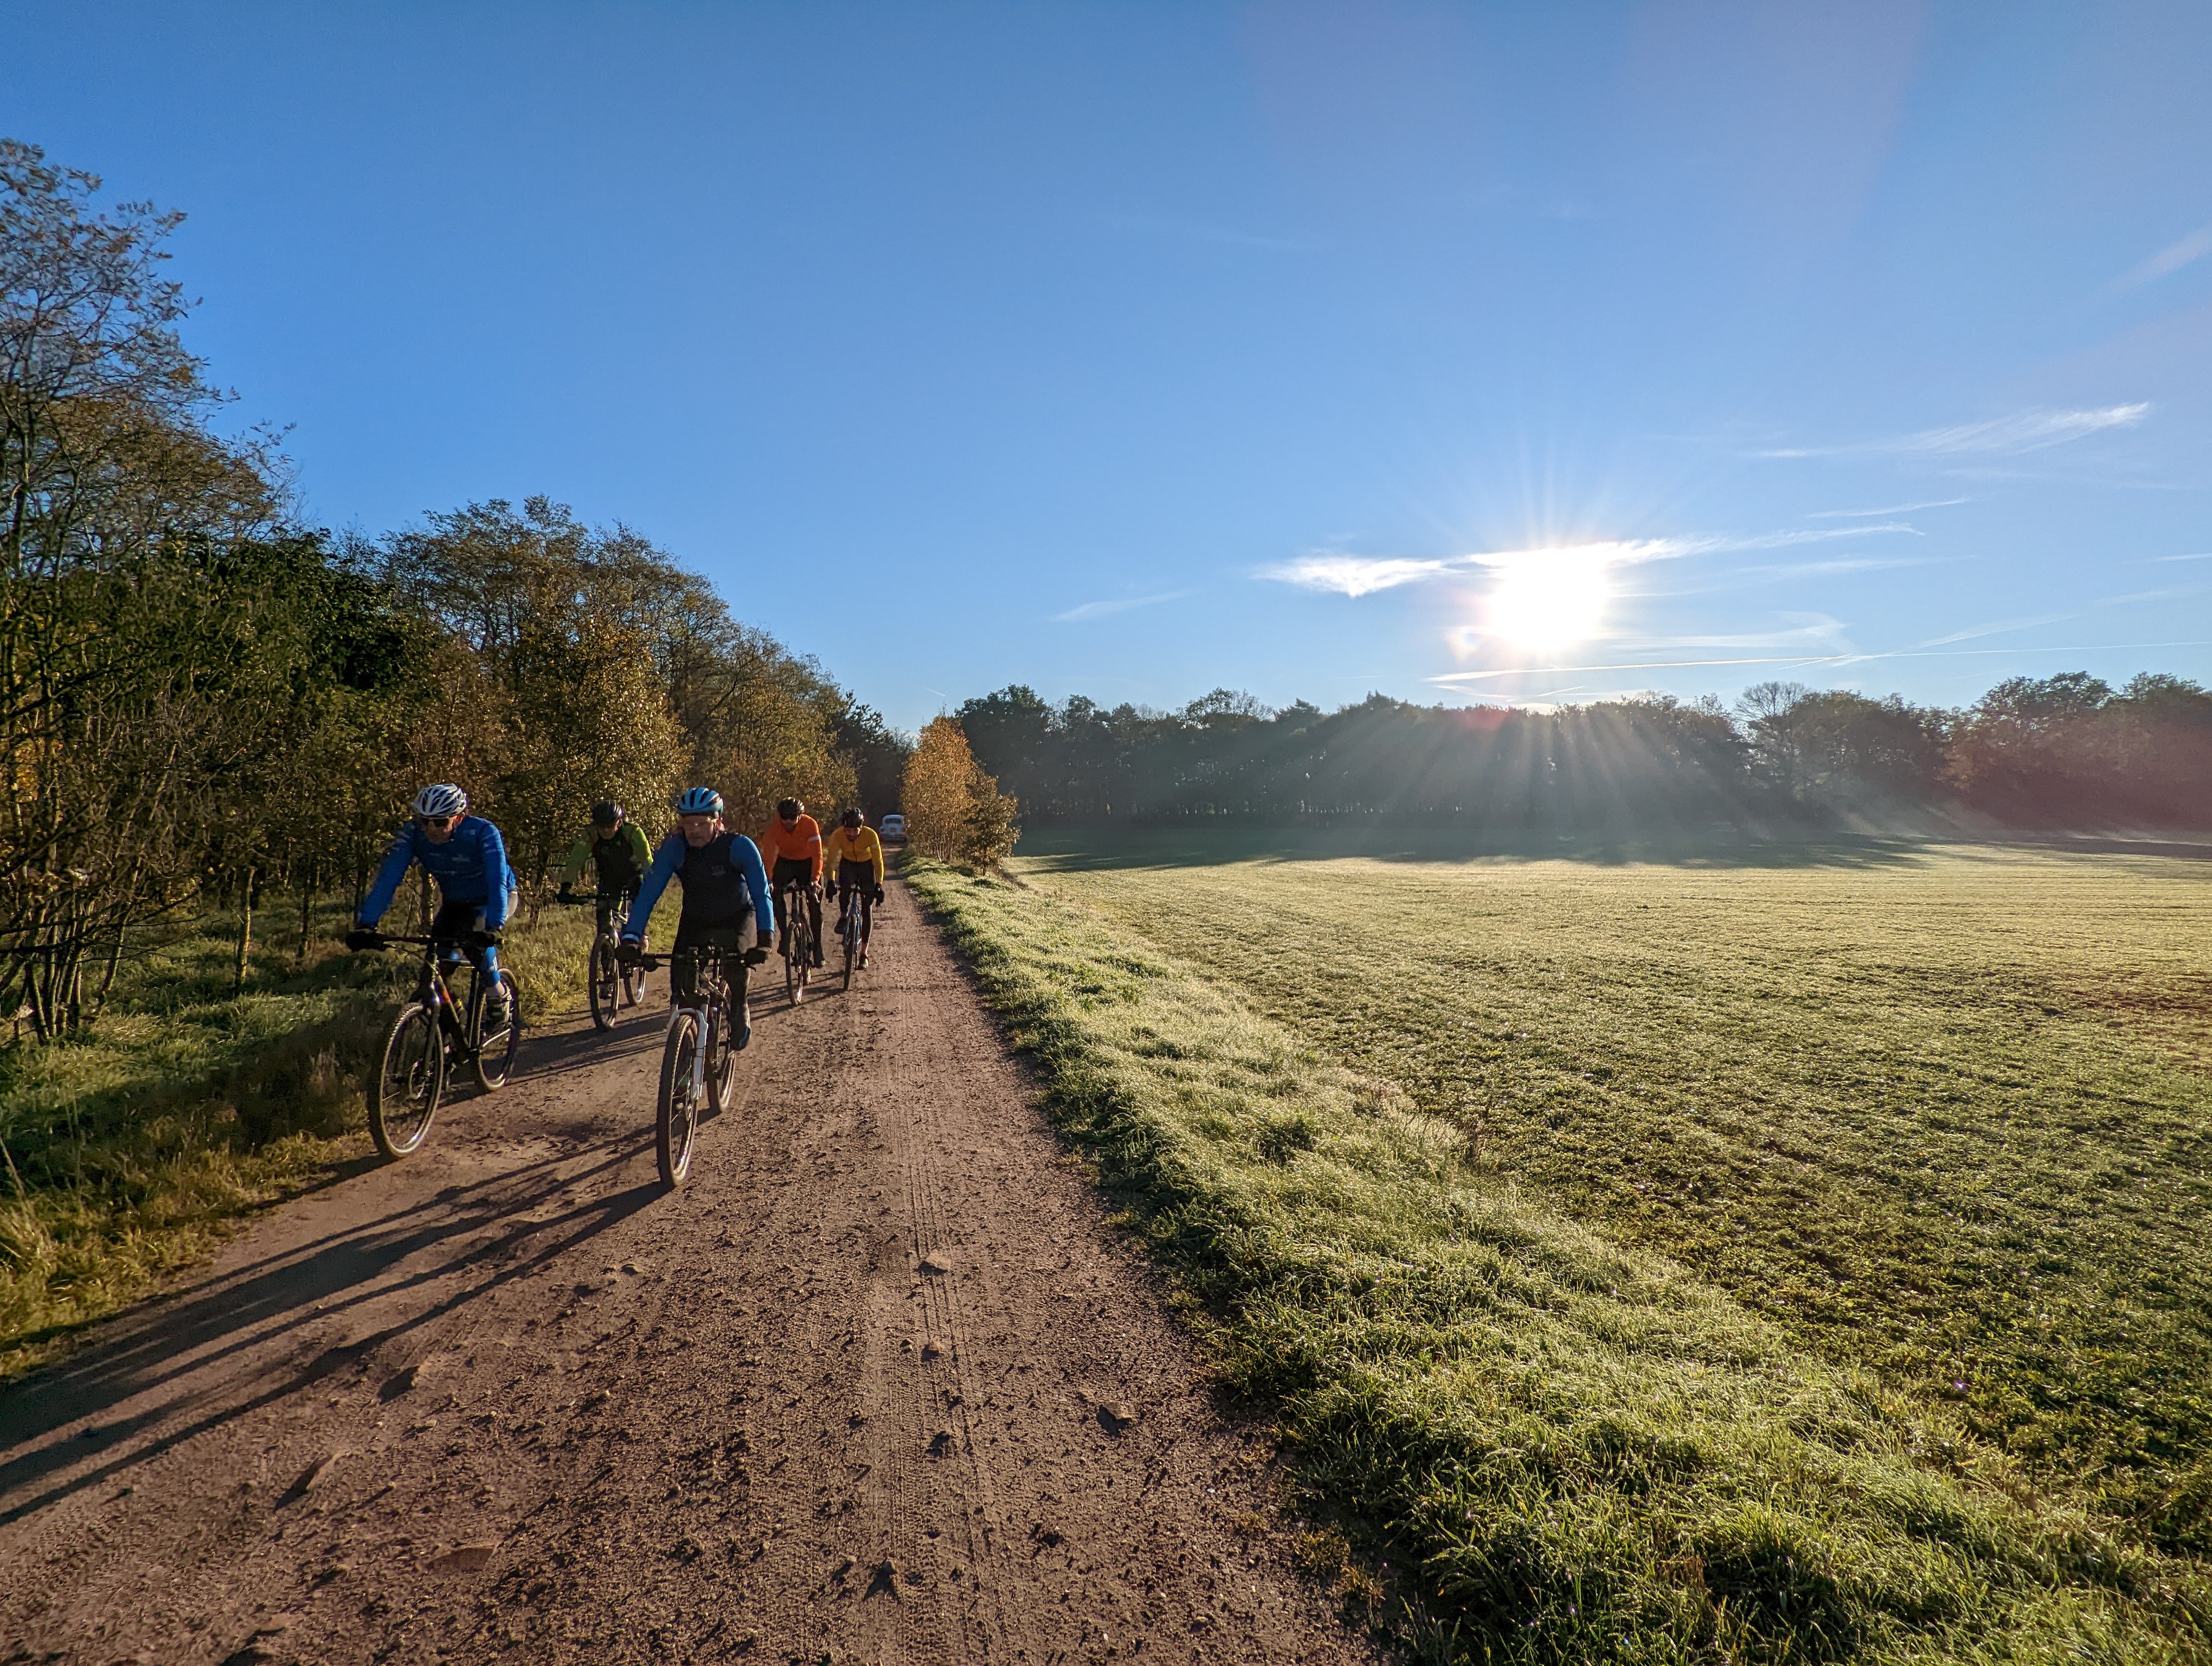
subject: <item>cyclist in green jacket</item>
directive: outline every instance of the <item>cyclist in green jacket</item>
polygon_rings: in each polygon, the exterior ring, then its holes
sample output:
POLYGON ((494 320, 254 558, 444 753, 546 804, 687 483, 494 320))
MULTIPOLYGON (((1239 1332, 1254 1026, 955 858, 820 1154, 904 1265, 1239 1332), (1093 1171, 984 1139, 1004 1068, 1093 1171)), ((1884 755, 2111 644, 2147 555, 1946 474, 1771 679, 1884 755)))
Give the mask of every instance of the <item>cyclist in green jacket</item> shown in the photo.
POLYGON ((595 867, 598 889, 603 898, 620 897, 616 922, 617 932, 625 921, 629 902, 635 897, 651 861, 651 853, 642 832, 629 822, 620 804, 602 800, 591 808, 591 829, 571 847, 560 874, 559 902, 576 902, 572 887, 587 862, 595 867))

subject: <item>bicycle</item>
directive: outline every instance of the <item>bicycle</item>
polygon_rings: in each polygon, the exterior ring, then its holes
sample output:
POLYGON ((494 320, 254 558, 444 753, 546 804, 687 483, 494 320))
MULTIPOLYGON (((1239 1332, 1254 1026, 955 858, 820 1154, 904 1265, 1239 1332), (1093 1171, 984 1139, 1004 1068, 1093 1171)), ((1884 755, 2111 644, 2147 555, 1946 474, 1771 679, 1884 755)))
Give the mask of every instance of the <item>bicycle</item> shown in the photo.
POLYGON ((484 940, 379 935, 364 948, 421 945, 423 951, 421 977, 411 1000, 403 1005, 391 1025, 368 1097, 368 1122, 376 1148, 386 1159, 397 1159, 417 1150, 427 1137, 444 1092, 448 1070, 463 1063, 471 1065, 483 1091, 497 1091, 510 1078, 522 1031, 519 986, 512 973, 502 968, 496 977, 507 997, 505 1024, 486 1035, 482 1027, 487 989, 481 969, 471 961, 467 1000, 457 1003, 447 978, 440 952, 483 945, 484 940))
MULTIPOLYGON (((862 933, 863 918, 860 888, 856 886, 849 890, 841 889, 837 934, 842 958, 842 990, 849 992, 855 966, 866 945, 862 933)), ((882 905, 879 900, 873 904, 875 919, 880 919, 882 905)))
MULTIPOLYGON (((691 1003, 673 1008, 665 1045, 656 1115, 656 1156, 662 1184, 673 1189, 689 1176, 702 1101, 707 1115, 718 1115, 729 1105, 738 1047, 728 1044, 732 994, 724 974, 725 950, 708 944, 662 956, 639 953, 635 963, 647 970, 671 966, 672 997, 678 981, 673 968, 681 962, 690 968, 691 1003)), ((739 954, 742 969, 765 958, 765 952, 757 948, 739 954)), ((741 969, 735 999, 740 1010, 744 1000, 744 980, 741 969)))
POLYGON ((595 938, 590 955, 587 975, 591 1014, 595 1028, 604 1032, 613 1029, 622 1006, 635 1006, 642 1002, 645 991, 644 972, 640 969, 622 964, 619 955, 615 909, 630 900, 634 893, 602 891, 556 898, 563 904, 578 906, 596 902, 598 909, 595 938))
POLYGON ((787 997, 793 1006, 802 1002, 811 976, 815 945, 805 905, 805 888, 798 882, 787 880, 776 890, 775 904, 779 916, 787 921, 782 948, 787 997))

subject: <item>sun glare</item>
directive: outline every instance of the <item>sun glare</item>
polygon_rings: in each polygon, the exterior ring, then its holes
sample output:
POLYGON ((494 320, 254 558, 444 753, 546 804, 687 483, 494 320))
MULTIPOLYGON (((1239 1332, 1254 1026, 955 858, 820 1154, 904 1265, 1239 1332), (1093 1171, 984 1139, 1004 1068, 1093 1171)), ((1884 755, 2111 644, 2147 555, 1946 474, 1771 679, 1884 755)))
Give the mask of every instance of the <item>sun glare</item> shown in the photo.
POLYGON ((1540 652, 1565 648, 1596 635, 1599 632, 1608 593, 1608 550, 1583 548, 1519 551, 1495 563, 1495 577, 1486 601, 1486 635, 1501 638, 1524 650, 1540 652))

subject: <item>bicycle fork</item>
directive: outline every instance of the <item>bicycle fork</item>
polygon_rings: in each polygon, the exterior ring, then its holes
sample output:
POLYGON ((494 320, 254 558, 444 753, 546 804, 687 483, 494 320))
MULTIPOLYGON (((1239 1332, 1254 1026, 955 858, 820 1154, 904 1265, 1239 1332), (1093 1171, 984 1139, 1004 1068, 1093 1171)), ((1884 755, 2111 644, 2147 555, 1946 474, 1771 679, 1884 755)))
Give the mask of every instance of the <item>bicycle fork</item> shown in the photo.
POLYGON ((703 1007, 679 1009, 671 1025, 679 1024, 684 1016, 689 1015, 698 1020, 699 1043, 693 1051, 690 1067, 690 1091, 694 1104, 702 1101, 705 1091, 705 1060, 711 1033, 711 1016, 709 1009, 703 1007))

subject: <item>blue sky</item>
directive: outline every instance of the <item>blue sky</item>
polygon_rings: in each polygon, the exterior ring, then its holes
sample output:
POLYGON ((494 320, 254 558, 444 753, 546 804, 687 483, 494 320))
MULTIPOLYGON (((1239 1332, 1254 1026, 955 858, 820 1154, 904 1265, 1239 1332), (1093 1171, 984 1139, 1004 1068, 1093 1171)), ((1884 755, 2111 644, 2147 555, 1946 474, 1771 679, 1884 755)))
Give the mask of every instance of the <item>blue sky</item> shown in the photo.
POLYGON ((112 4, 86 0, 13 15, 0 130, 188 216, 175 271, 204 301, 189 331, 246 419, 285 423, 311 517, 376 532, 471 499, 547 493, 593 520, 625 521, 715 579, 735 605, 904 725, 1004 683, 1168 706, 1224 684, 1266 699, 1577 700, 1636 690, 1728 695, 1771 675, 1953 704, 2015 672, 2173 671, 2212 682, 2212 6, 2174 4, 112 4))

